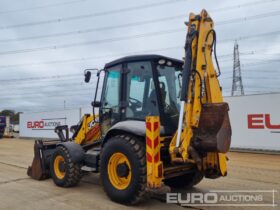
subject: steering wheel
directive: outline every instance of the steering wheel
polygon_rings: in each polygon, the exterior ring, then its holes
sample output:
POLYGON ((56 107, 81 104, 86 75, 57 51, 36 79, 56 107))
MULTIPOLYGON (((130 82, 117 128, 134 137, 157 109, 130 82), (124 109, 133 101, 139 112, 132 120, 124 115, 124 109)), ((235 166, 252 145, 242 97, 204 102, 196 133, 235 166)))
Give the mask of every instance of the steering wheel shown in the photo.
POLYGON ((131 109, 132 107, 135 111, 137 108, 141 108, 142 106, 142 102, 137 99, 130 97, 129 98, 129 103, 131 103, 131 109))

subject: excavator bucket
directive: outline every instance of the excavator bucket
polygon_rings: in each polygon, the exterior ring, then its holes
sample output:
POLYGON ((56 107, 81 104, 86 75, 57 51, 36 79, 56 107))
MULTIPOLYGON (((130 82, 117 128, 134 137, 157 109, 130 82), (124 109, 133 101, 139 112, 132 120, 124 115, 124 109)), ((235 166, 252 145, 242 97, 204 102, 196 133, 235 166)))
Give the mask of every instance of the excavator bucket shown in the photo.
POLYGON ((54 151, 58 142, 60 141, 56 140, 47 140, 49 141, 36 140, 34 146, 34 157, 32 163, 32 165, 28 167, 27 174, 29 176, 34 179, 38 180, 42 180, 46 179, 50 177, 50 173, 49 169, 50 163, 51 158, 54 151))
POLYGON ((231 140, 231 134, 232 134, 228 111, 229 111, 228 103, 221 103, 203 104, 198 128, 196 137, 192 145, 196 148, 206 152, 212 152, 225 153, 229 151, 231 140))

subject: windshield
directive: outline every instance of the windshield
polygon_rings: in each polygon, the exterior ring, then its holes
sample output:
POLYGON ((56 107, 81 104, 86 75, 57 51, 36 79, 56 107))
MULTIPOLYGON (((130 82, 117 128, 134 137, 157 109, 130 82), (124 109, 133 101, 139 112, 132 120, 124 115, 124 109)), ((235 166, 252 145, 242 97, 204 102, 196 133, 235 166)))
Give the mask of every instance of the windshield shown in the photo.
POLYGON ((169 60, 168 62, 166 62, 170 65, 157 65, 158 78, 159 80, 160 86, 160 90, 163 104, 164 112, 167 118, 174 125, 172 126, 177 126, 178 119, 180 106, 180 89, 181 91, 180 84, 181 77, 180 75, 182 71, 182 67, 177 65, 173 65, 169 60))

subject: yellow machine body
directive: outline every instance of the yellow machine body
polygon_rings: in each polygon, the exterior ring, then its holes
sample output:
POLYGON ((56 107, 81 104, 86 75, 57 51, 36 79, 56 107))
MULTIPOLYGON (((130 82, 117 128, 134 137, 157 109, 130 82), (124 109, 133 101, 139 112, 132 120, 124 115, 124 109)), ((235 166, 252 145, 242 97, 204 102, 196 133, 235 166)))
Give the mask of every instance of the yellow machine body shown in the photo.
POLYGON ((99 123, 95 122, 95 119, 99 117, 97 116, 95 116, 87 114, 83 116, 80 127, 74 139, 75 143, 82 145, 87 144, 89 144, 100 139, 101 135, 101 132, 99 123))

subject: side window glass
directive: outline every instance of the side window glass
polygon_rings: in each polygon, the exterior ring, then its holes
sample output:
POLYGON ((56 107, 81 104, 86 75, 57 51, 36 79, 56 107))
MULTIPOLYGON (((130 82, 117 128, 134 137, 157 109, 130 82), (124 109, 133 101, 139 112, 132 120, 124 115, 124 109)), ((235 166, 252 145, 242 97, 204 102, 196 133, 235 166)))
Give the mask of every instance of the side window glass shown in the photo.
POLYGON ((104 97, 104 107, 112 108, 118 106, 119 102, 119 94, 120 76, 120 72, 118 71, 111 70, 108 72, 107 81, 104 97))
POLYGON ((137 102, 137 106, 134 108, 138 111, 141 111, 143 107, 144 90, 145 86, 145 81, 141 81, 141 78, 137 76, 132 74, 130 86, 129 99, 130 103, 134 103, 136 105, 137 102))
POLYGON ((105 79, 104 80, 105 84, 103 95, 101 110, 100 109, 101 115, 100 117, 101 121, 101 129, 103 134, 105 134, 110 128, 112 126, 120 120, 119 100, 120 98, 120 80, 121 76, 120 69, 121 71, 121 66, 117 66, 109 69, 107 69, 107 74, 105 79))
POLYGON ((170 96, 168 86, 167 80, 165 76, 160 76, 159 78, 160 92, 162 99, 162 100, 165 104, 170 105, 170 96))

